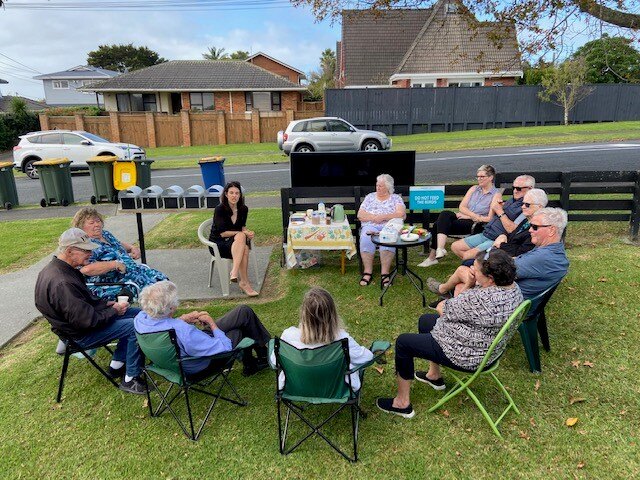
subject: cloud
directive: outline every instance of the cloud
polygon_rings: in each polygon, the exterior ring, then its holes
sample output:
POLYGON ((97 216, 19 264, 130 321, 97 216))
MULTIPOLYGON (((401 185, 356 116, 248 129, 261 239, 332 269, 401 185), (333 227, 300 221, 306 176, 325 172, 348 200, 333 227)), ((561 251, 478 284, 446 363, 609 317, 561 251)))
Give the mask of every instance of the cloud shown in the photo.
MULTIPOLYGON (((327 48, 334 48, 339 35, 339 28, 325 23, 315 23, 309 12, 291 7, 257 12, 240 11, 236 12, 93 12, 0 10, 0 52, 42 73, 50 73, 86 63, 87 53, 102 44, 133 44, 137 46, 146 46, 168 59, 198 59, 212 45, 230 52, 244 50, 253 53, 261 51, 305 72, 317 67, 321 52, 327 48)), ((29 79, 36 74, 0 56, 0 77, 10 81, 9 85, 2 85, 2 92, 6 94, 17 93, 32 98, 42 98, 44 94, 41 82, 29 79), (16 68, 8 68, 8 63, 16 68)))

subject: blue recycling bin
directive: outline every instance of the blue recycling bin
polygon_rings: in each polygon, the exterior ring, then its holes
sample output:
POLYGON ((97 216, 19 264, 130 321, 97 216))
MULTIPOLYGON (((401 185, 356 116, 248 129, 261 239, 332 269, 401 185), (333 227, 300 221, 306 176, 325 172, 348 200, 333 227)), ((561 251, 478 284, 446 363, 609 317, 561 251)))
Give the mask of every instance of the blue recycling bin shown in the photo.
POLYGON ((214 157, 210 157, 202 158, 199 162, 202 174, 205 189, 206 189, 213 185, 226 185, 224 171, 224 166, 225 158, 220 156, 216 156, 214 157))

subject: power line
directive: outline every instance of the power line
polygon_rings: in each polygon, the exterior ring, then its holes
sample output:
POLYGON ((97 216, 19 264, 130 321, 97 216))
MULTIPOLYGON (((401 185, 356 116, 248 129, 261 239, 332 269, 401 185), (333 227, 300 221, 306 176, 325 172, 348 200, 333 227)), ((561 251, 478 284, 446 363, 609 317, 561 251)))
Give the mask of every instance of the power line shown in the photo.
POLYGON ((0 70, 0 75, 5 76, 12 77, 22 81, 25 81, 39 85, 42 85, 42 83, 38 81, 36 81, 28 77, 2 70, 0 70))
POLYGON ((4 54, 0 52, 0 56, 4 57, 17 64, 22 66, 33 72, 38 74, 42 74, 43 73, 26 65, 4 54))
POLYGON ((11 9, 40 10, 64 10, 87 11, 112 11, 116 10, 139 11, 153 10, 158 11, 180 11, 215 10, 221 11, 232 10, 250 10, 284 8, 288 8, 292 6, 288 0, 173 0, 123 1, 107 1, 97 0, 92 2, 60 1, 55 3, 43 2, 11 2, 5 4, 6 8, 11 9))

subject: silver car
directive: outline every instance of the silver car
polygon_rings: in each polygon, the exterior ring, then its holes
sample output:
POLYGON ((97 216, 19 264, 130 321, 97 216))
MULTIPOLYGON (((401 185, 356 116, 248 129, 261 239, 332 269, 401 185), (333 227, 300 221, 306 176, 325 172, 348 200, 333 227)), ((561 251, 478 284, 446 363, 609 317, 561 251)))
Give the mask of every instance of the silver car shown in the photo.
POLYGON ((49 158, 67 157, 71 162, 71 170, 88 169, 87 160, 95 156, 110 155, 123 159, 146 159, 145 150, 133 144, 119 143, 113 143, 94 134, 84 131, 55 130, 28 133, 21 136, 18 145, 13 148, 14 168, 27 174, 30 179, 38 179, 37 171, 32 163, 49 158))
POLYGON ((278 146, 287 156, 292 152, 309 152, 320 151, 324 152, 337 151, 372 151, 387 150, 391 148, 392 142, 384 133, 376 131, 358 129, 341 118, 335 117, 320 117, 291 122, 285 131, 279 131, 277 136, 278 146))

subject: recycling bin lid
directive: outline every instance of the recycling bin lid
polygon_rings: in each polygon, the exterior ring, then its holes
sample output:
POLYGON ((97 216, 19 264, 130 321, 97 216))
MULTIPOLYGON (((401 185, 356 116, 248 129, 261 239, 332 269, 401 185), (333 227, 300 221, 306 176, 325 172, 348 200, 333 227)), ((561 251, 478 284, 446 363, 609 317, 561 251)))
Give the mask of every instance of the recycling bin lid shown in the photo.
POLYGON ((57 165, 62 164, 71 163, 69 159, 65 157, 61 157, 63 158, 50 158, 35 162, 32 164, 38 166, 49 165, 57 165))
POLYGON ((121 190, 118 194, 120 198, 130 198, 139 196, 142 192, 141 188, 135 185, 134 185, 132 186, 131 186, 126 189, 121 190))
POLYGON ((150 197, 158 197, 162 194, 163 190, 160 186, 156 185, 152 185, 142 190, 141 197, 149 198, 150 197))
POLYGON ((211 157, 205 157, 200 159, 198 163, 201 164, 206 163, 219 162, 223 162, 226 160, 225 157, 219 156, 213 156, 211 157))
POLYGON ((12 166, 15 164, 11 161, 6 161, 4 162, 0 162, 0 168, 3 168, 12 166))
POLYGON ((192 185, 192 186, 188 188, 186 193, 187 195, 200 196, 204 196, 205 190, 201 185, 192 185))
POLYGON ((118 158, 118 157, 114 155, 115 156, 108 155, 110 156, 95 156, 87 160, 87 163, 110 163, 114 162, 119 159, 118 158))
POLYGON ((162 195, 165 196, 173 197, 178 196, 182 196, 184 193, 184 189, 181 187, 177 185, 173 185, 168 187, 163 191, 162 195))

